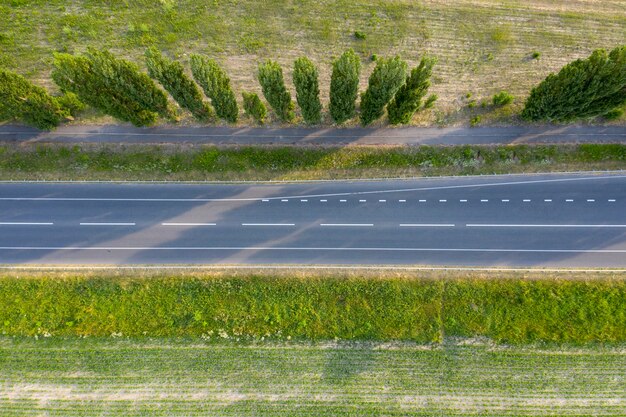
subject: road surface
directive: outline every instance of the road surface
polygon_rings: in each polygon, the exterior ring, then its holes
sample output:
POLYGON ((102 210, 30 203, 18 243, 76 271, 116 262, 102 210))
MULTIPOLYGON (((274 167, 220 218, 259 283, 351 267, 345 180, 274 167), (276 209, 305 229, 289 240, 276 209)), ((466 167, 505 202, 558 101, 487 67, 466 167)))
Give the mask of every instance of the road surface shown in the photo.
POLYGON ((0 141, 77 143, 84 142, 107 143, 179 143, 232 144, 255 145, 261 144, 298 145, 346 145, 350 144, 361 145, 393 144, 414 145, 465 144, 565 143, 626 143, 626 128, 622 126, 560 126, 526 127, 521 126, 462 128, 347 128, 343 129, 327 128, 242 128, 220 127, 167 127, 137 128, 130 126, 111 125, 107 126, 62 126, 51 132, 43 132, 33 128, 10 125, 0 126, 0 141))
POLYGON ((0 183, 0 263, 65 264, 396 264, 464 266, 626 267, 626 173, 495 176, 382 181, 350 181, 283 184, 144 184, 78 183, 0 183))

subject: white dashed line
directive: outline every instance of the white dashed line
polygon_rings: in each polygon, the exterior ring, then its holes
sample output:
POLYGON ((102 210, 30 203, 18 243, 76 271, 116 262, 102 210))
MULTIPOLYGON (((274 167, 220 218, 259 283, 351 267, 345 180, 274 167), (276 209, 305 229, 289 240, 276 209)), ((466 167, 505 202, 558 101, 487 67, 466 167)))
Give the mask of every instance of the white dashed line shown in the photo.
POLYGON ((281 202, 287 202, 290 200, 286 199, 281 199, 281 202))
POLYGON ((608 202, 616 202, 616 200, 614 199, 608 199, 608 202))
POLYGON ((260 201, 264 202, 268 202, 271 200, 267 199, 263 199, 260 201))
POLYGON ((588 199, 585 201, 590 202, 595 202, 595 199, 588 199))
POLYGON ((381 199, 378 201, 383 203, 387 201, 383 199, 382 199, 381 199))
POLYGON ((374 225, 372 224, 363 224, 365 223, 357 224, 352 224, 342 223, 340 224, 320 224, 320 226, 325 227, 371 227, 374 225))
POLYGON ((463 203, 464 203, 468 201, 469 200, 464 199, 460 199, 462 200, 458 200, 463 203))
POLYGON ((500 201, 504 202, 508 202, 511 200, 507 199, 503 199, 500 201))
POLYGON ((348 200, 343 199, 338 200, 342 203, 348 202, 346 201, 348 200))
POLYGON ((552 199, 544 199, 544 202, 552 202, 552 199))
POLYGON ((439 202, 444 203, 448 201, 444 199, 440 199, 439 202))
POLYGON ((162 226, 214 226, 217 224, 215 223, 161 223, 162 226))
POLYGON ((531 202, 531 199, 524 199, 521 201, 526 202, 531 202))
POLYGON ((454 224, 401 224, 398 226, 403 227, 453 227, 456 225, 454 224))
POLYGON ((320 202, 327 202, 327 200, 325 199, 321 199, 320 202))
POLYGON ((399 199, 401 200, 397 200, 401 203, 405 203, 407 201, 403 199, 399 199))
POLYGON ((106 222, 80 222, 82 223, 78 223, 82 226, 134 226, 137 224, 133 222, 131 223, 106 222))
POLYGON ((291 223, 243 223, 240 225, 245 226, 295 226, 295 224, 291 223))
POLYGON ((55 223, 49 222, 0 222, 0 225, 34 225, 39 226, 48 225, 52 225, 55 223))
POLYGON ((362 199, 360 200, 358 201, 362 203, 366 202, 367 201, 362 199))
POLYGON ((486 199, 482 199, 479 201, 483 202, 487 202, 490 200, 486 199))
POLYGON ((304 202, 308 202, 308 199, 302 199, 299 201, 304 202))
POLYGON ((423 199, 425 200, 419 199, 421 200, 417 200, 421 203, 425 203, 427 200, 423 199))
POLYGON ((574 202, 574 200, 572 199, 566 199, 565 202, 574 202))

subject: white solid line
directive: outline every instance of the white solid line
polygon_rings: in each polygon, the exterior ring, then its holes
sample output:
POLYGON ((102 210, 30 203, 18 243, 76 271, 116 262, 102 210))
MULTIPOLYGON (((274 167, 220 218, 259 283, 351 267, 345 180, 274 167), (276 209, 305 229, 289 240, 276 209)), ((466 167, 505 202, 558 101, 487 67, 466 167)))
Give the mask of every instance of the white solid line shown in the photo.
POLYGON ((401 224, 398 226, 403 227, 453 227, 456 225, 454 224, 401 224))
POLYGON ((295 224, 291 223, 243 223, 240 225, 245 226, 295 226, 295 224))
POLYGON ((532 227, 544 227, 548 228, 552 227, 575 228, 626 228, 626 224, 466 224, 466 227, 532 227))
POLYGON ((552 199, 544 199, 544 202, 552 202, 552 199))
POLYGON ((161 223, 162 226, 214 226, 217 224, 215 223, 161 223))
POLYGON ((401 200, 397 200, 401 203, 407 202, 406 201, 405 199, 399 199, 401 200))
POLYGON ((126 223, 112 222, 80 222, 82 223, 78 223, 82 226, 134 226, 137 224, 133 222, 131 222, 126 223))
POLYGON ((358 201, 360 202, 365 202, 367 201, 362 199, 360 200, 358 201))
POLYGON ((384 199, 380 199, 379 202, 383 202, 383 203, 387 201, 384 199))
POLYGON ((531 202, 531 199, 524 199, 521 201, 526 202, 531 202))
POLYGON ((595 199, 587 199, 587 202, 595 202, 595 199))
POLYGON ((359 224, 350 224, 344 223, 342 224, 320 224, 320 226, 325 227, 371 227, 374 225, 372 224, 363 224, 365 223, 359 224))
POLYGON ((502 202, 508 202, 511 200, 507 199, 502 199, 502 202))
POLYGON ((608 199, 608 202, 614 202, 617 200, 613 199, 608 199))
POLYGON ((49 222, 0 222, 0 225, 52 225, 55 223, 49 222))
POLYGON ((568 202, 572 202, 575 200, 571 199, 567 199, 564 201, 568 202))

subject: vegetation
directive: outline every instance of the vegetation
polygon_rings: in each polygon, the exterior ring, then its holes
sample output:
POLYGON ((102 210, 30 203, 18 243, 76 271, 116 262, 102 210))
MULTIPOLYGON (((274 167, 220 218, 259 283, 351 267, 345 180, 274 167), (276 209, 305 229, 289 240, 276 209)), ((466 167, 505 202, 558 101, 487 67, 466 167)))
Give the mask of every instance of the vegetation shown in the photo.
POLYGON ((626 103, 626 46, 621 46, 614 49, 609 53, 601 49, 594 51, 589 58, 576 60, 562 68, 557 75, 551 74, 545 80, 532 90, 522 113, 522 117, 528 120, 568 121, 598 116, 606 113, 626 103))
POLYGON ((208 103, 204 102, 202 94, 197 86, 185 73, 182 65, 163 56, 161 52, 153 47, 146 50, 146 62, 148 70, 150 76, 155 79, 168 91, 181 107, 190 111, 197 120, 205 122, 211 118, 212 114, 212 110, 208 103))
POLYGON ((46 90, 33 84, 20 75, 6 70, 0 69, 0 121, 9 120, 19 120, 26 124, 40 129, 49 130, 54 128, 59 125, 61 121, 70 115, 69 111, 65 110, 56 98, 52 97, 46 90))
POLYGON ((90 49, 84 56, 75 56, 64 53, 55 54, 52 76, 54 80, 62 90, 74 93, 85 103, 123 121, 128 121, 137 126, 149 125, 155 122, 158 116, 171 117, 172 113, 168 106, 167 97, 146 74, 141 73, 136 65, 128 61, 117 58, 107 51, 90 49))
POLYGON ((264 123, 267 113, 266 106, 262 102, 256 93, 252 93, 242 92, 243 104, 244 109, 245 113, 251 117, 260 124, 264 123))
POLYGON ((413 69, 402 87, 396 93, 394 97, 387 106, 388 117, 391 124, 408 124, 415 113, 421 107, 423 98, 427 93, 430 83, 430 79, 433 67, 436 62, 435 58, 423 57, 418 66, 413 69))
POLYGON ((376 66, 369 78, 368 88, 361 98, 361 111, 360 116, 361 124, 365 126, 371 123, 382 116, 386 105, 394 96, 405 81, 407 70, 407 63, 398 56, 391 59, 377 59, 376 66))
POLYGON ((238 107, 233 89, 231 88, 230 79, 224 70, 213 60, 205 56, 195 54, 191 56, 191 69, 194 78, 203 89, 205 93, 211 100, 213 106, 218 117, 230 123, 235 123, 238 119, 238 107))
POLYGON ((281 121, 286 122, 291 122, 294 118, 294 104, 291 99, 291 95, 287 90, 284 81, 283 72, 279 63, 269 60, 264 63, 259 65, 258 70, 258 78, 261 85, 264 96, 281 121))
POLYGON ((321 113, 322 107, 319 96, 319 75, 318 70, 314 64, 306 57, 300 57, 295 61, 293 79, 296 90, 296 96, 298 104, 301 108, 303 117, 306 123, 311 124, 318 124, 321 120, 321 113))
POLYGON ((493 96, 492 101, 493 105, 496 106, 504 106, 509 104, 513 102, 514 98, 514 96, 509 93, 505 91, 501 91, 493 96))
POLYGON ((438 95, 436 94, 431 94, 426 100, 424 104, 424 109, 428 109, 433 107, 435 103, 438 99, 438 95))
POLYGON ((330 89, 330 101, 329 108, 330 114, 334 122, 338 124, 342 123, 354 117, 355 113, 356 101, 358 93, 359 79, 361 65, 360 60, 353 50, 348 50, 342 54, 340 58, 333 62, 330 89))

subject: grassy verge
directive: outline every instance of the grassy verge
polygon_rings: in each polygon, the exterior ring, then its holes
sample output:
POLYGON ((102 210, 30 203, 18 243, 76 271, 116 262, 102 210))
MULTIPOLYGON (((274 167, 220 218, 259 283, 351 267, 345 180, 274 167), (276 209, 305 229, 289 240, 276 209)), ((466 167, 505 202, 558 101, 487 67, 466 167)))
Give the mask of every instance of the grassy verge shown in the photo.
POLYGON ((333 273, 294 275, 290 273, 267 275, 252 273, 191 273, 184 275, 153 274, 142 277, 132 275, 68 274, 3 276, 0 280, 0 331, 6 335, 51 336, 107 336, 202 337, 213 340, 230 339, 248 341, 293 339, 318 341, 338 339, 384 341, 393 340, 439 343, 458 337, 485 337, 495 341, 516 344, 547 342, 582 344, 599 342, 616 343, 626 342, 626 278, 623 273, 611 273, 598 277, 573 273, 538 273, 534 276, 512 273, 415 274, 369 275, 356 272, 343 274, 333 273))
POLYGON ((7 180, 286 180, 395 177, 573 171, 582 170, 614 170, 626 168, 626 145, 618 144, 469 146, 321 147, 232 146, 222 147, 199 145, 111 145, 3 144, 0 148, 0 180, 7 180))
POLYGON ((443 347, 408 344, 341 343, 319 344, 280 343, 242 346, 226 342, 218 343, 165 339, 29 339, 0 337, 0 413, 17 417, 40 415, 66 417, 97 415, 133 417, 182 416, 318 416, 323 417, 372 416, 559 416, 622 415, 626 412, 624 376, 625 350, 617 348, 558 348, 537 349, 497 346, 463 340, 443 347))
MULTIPOLYGON (((373 53, 382 56, 399 54, 415 65, 424 52, 440 59, 435 69, 432 90, 441 97, 434 109, 419 113, 412 123, 423 125, 449 125, 467 122, 476 115, 481 115, 483 123, 498 122, 517 122, 515 114, 533 85, 568 62, 588 55, 596 48, 609 49, 625 42, 626 22, 621 1, 566 0, 513 2, 464 0, 443 2, 435 0, 328 0, 320 1, 270 0, 266 1, 246 0, 159 0, 100 1, 86 0, 13 0, 0 2, 0 65, 16 70, 43 85, 50 85, 51 56, 54 51, 79 52, 90 46, 111 48, 115 53, 144 65, 143 53, 148 46, 154 45, 180 60, 188 67, 190 53, 205 53, 217 59, 229 73, 239 98, 241 90, 261 92, 254 76, 257 65, 267 59, 276 59, 284 66, 290 89, 294 59, 305 54, 320 66, 320 84, 323 101, 327 104, 331 60, 347 48, 354 48, 362 57, 364 68, 360 87, 363 92, 374 65, 370 58, 373 53), (493 94, 505 89, 517 97, 513 105, 503 108, 481 107, 482 102, 490 103, 493 94), (354 31, 362 32, 366 39, 355 39, 354 31), (472 100, 478 105, 470 109, 472 100)), ((93 114, 81 120, 108 120, 101 115, 93 114)))

